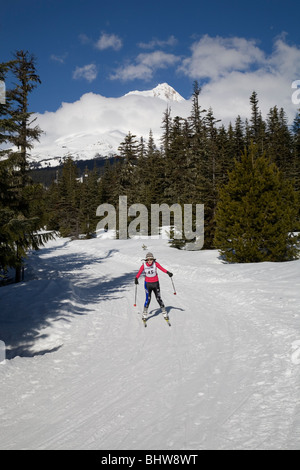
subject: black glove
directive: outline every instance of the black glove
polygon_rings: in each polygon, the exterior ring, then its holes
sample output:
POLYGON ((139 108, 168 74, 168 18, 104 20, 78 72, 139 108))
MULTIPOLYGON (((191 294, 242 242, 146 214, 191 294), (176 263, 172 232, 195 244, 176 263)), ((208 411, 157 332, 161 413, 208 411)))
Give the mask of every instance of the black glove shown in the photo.
POLYGON ((135 284, 138 285, 139 283, 138 279, 135 277, 135 284))
POLYGON ((174 274, 168 271, 167 272, 168 276, 170 277, 174 276, 172 275, 174 274))

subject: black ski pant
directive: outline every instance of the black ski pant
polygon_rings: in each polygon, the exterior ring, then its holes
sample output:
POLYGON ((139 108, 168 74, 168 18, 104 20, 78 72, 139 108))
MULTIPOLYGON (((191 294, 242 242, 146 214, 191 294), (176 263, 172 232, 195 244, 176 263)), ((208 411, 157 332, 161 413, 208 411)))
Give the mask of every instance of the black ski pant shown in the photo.
POLYGON ((154 293, 157 300, 157 301, 161 308, 164 308, 164 304, 161 298, 160 291, 160 286, 158 281, 156 282, 145 282, 145 288, 146 296, 145 305, 144 303, 145 308, 148 308, 150 304, 152 291, 154 293))

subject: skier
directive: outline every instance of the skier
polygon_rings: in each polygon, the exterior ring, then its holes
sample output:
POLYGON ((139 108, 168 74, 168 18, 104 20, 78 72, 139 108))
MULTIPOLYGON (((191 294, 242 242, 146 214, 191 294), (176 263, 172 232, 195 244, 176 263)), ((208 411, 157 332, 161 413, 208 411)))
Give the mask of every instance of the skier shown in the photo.
POLYGON ((149 252, 147 254, 144 262, 135 278, 135 284, 139 283, 138 279, 144 270, 145 274, 145 288, 146 298, 142 317, 145 321, 148 313, 148 309, 151 299, 152 290, 153 291, 160 306, 162 310, 163 315, 166 320, 168 320, 168 315, 166 311, 165 306, 161 298, 159 281, 157 271, 159 269, 171 277, 174 275, 161 266, 154 258, 153 254, 149 252))

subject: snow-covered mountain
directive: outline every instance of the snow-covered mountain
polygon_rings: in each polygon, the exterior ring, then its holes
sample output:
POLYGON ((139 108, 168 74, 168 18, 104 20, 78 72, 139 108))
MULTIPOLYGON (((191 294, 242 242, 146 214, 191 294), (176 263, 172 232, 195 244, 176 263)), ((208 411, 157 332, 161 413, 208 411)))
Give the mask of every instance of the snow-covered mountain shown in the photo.
POLYGON ((128 93, 125 96, 135 95, 142 96, 158 98, 162 99, 168 102, 176 101, 177 102, 185 101, 185 99, 173 88, 166 83, 162 83, 164 84, 160 84, 156 87, 154 89, 142 91, 135 90, 128 93))
POLYGON ((31 165, 36 167, 57 166, 62 162, 63 158, 70 155, 76 160, 83 160, 92 159, 98 156, 109 157, 116 154, 119 146, 129 132, 136 135, 138 140, 141 136, 147 139, 151 128, 155 140, 161 137, 161 125, 162 117, 167 105, 171 106, 171 113, 175 115, 187 116, 191 108, 190 100, 186 100, 169 85, 163 82, 152 90, 130 92, 120 98, 107 98, 97 94, 91 93, 84 94, 79 100, 73 103, 62 103, 61 107, 55 112, 46 112, 42 114, 37 114, 37 123, 44 132, 39 142, 35 146, 31 153, 30 160, 31 165))

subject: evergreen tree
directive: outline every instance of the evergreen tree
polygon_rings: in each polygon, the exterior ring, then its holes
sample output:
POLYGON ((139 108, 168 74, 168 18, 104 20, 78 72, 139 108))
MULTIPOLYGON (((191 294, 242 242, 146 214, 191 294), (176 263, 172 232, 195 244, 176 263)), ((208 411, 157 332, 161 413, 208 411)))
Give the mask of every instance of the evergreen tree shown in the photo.
POLYGON ((146 146, 143 137, 140 137, 140 141, 137 148, 137 154, 138 158, 144 158, 146 153, 146 146))
POLYGON ((236 119, 234 129, 234 146, 232 156, 238 159, 240 159, 241 156, 244 150, 245 144, 244 132, 244 128, 241 117, 239 115, 236 119))
POLYGON ((14 218, 14 213, 12 209, 10 209, 10 205, 12 202, 12 195, 9 190, 9 186, 10 176, 8 167, 6 161, 0 161, 0 271, 5 270, 7 267, 15 265, 15 249, 14 238, 10 235, 9 225, 10 221, 14 218))
POLYGON ((157 153, 157 148, 154 139, 152 130, 150 128, 148 141, 147 143, 146 154, 147 158, 150 158, 156 155, 157 153))
POLYGON ((250 140, 256 144, 259 151, 262 152, 264 151, 265 131, 265 124, 262 118, 262 116, 258 106, 258 101, 257 94, 254 90, 250 98, 251 109, 250 128, 249 127, 250 135, 250 140))
POLYGON ((230 124, 227 133, 223 125, 218 129, 216 139, 218 160, 218 164, 217 166, 218 170, 217 175, 217 186, 216 190, 218 191, 219 187, 227 183, 228 177, 228 172, 232 170, 234 163, 235 147, 234 136, 234 132, 230 124))
POLYGON ((277 106, 270 109, 267 119, 267 151, 268 155, 271 159, 279 168, 283 172, 285 177, 290 178, 293 176, 292 147, 292 137, 287 124, 287 120, 283 109, 278 110, 277 106))
POLYGON ((118 169, 120 164, 115 161, 111 165, 108 159, 105 163, 103 173, 100 177, 100 181, 98 186, 99 202, 98 206, 103 203, 115 204, 117 200, 118 194, 118 179, 119 171, 118 169))
POLYGON ((151 204, 159 203, 163 203, 163 197, 166 186, 165 173, 165 160, 161 152, 157 148, 154 141, 152 131, 150 130, 146 154, 146 158, 144 162, 144 181, 145 193, 146 197, 145 199, 145 203, 149 211, 151 208, 151 204))
POLYGON ((122 177, 122 171, 125 163, 121 158, 116 157, 113 163, 110 167, 107 183, 109 183, 108 192, 109 197, 108 201, 103 201, 114 205, 115 207, 119 201, 119 196, 123 194, 122 177))
POLYGON ((199 101, 199 97, 201 92, 201 88, 196 80, 193 87, 192 105, 192 109, 191 114, 189 118, 193 135, 195 140, 197 140, 199 144, 203 136, 204 126, 204 118, 200 117, 202 113, 206 112, 206 110, 201 108, 199 101))
POLYGON ((166 156, 165 157, 165 171, 166 185, 164 194, 166 203, 170 204, 177 203, 183 203, 185 186, 185 179, 187 163, 187 155, 186 140, 183 131, 184 121, 178 116, 174 118, 169 135, 169 148, 166 156))
POLYGON ((123 159, 123 162, 120 173, 120 191, 119 195, 126 195, 128 198, 128 203, 131 204, 135 202, 134 200, 135 184, 136 184, 134 176, 138 160, 138 153, 139 151, 138 142, 136 139, 136 135, 133 135, 129 132, 122 143, 120 144, 119 149, 121 159, 123 159))
MULTIPOLYGON (((12 74, 15 81, 14 88, 6 90, 6 104, 1 106, 0 143, 17 147, 17 151, 3 149, 0 153, 6 157, 4 164, 7 181, 7 191, 10 197, 2 197, 0 205, 5 213, 2 222, 1 230, 9 246, 10 253, 9 260, 9 266, 15 268, 16 272, 15 281, 20 282, 23 261, 29 249, 36 249, 51 237, 49 233, 37 233, 43 223, 35 213, 31 214, 32 206, 30 199, 33 192, 30 188, 31 182, 28 176, 28 165, 27 156, 29 150, 33 148, 34 141, 38 139, 41 132, 38 126, 32 127, 34 120, 29 109, 29 95, 40 81, 36 71, 34 57, 23 51, 17 51, 14 60, 6 64, 1 64, 1 70, 12 74)), ((8 266, 6 257, 4 264, 8 266)))
POLYGON ((278 169, 265 155, 258 156, 257 146, 252 145, 249 151, 245 151, 240 162, 236 161, 235 167, 229 176, 229 182, 220 190, 220 199, 218 204, 216 217, 217 227, 215 237, 215 245, 228 262, 235 262, 285 261, 293 259, 297 256, 296 239, 291 233, 294 229, 297 213, 297 196, 290 182, 284 178, 282 173, 278 169))
POLYGON ((205 152, 201 167, 202 189, 201 194, 205 207, 204 211, 205 213, 205 221, 204 219, 205 227, 205 248, 211 248, 213 245, 215 226, 215 214, 217 199, 219 179, 222 172, 218 155, 218 131, 216 125, 218 121, 214 118, 212 109, 210 107, 205 118, 206 130, 205 152))
POLYGON ((18 148, 18 151, 13 153, 12 156, 15 166, 19 169, 17 170, 21 191, 28 182, 28 160, 27 162, 28 151, 32 149, 34 141, 39 139, 42 132, 38 126, 31 126, 36 119, 32 118, 33 112, 29 112, 29 95, 41 82, 36 70, 35 62, 35 58, 27 52, 21 51, 15 52, 15 59, 11 64, 10 68, 14 76, 17 80, 15 88, 7 91, 7 97, 11 105, 9 112, 14 123, 14 131, 7 136, 7 140, 13 145, 18 148))
POLYGON ((82 182, 79 186, 79 209, 80 231, 81 234, 85 234, 89 239, 91 236, 95 231, 98 220, 96 216, 97 207, 100 205, 100 201, 98 183, 98 172, 96 167, 91 171, 87 168, 85 168, 82 178, 82 182))
POLYGON ((162 125, 163 133, 161 138, 163 155, 166 157, 168 156, 170 140, 170 135, 172 123, 171 112, 171 108, 168 106, 163 116, 162 125))
POLYGON ((199 202, 204 202, 204 189, 206 185, 206 180, 204 175, 205 171, 204 169, 206 156, 207 132, 205 121, 205 116, 201 115, 207 111, 205 109, 201 109, 199 102, 199 98, 201 91, 197 81, 194 84, 194 91, 192 99, 192 108, 190 117, 188 119, 190 126, 190 130, 189 149, 187 166, 189 185, 190 202, 197 200, 199 202))
POLYGON ((70 237, 68 236, 78 237, 80 230, 80 196, 79 194, 80 184, 78 180, 78 170, 74 162, 70 156, 65 160, 57 186, 57 191, 54 186, 55 197, 52 202, 54 204, 51 208, 55 220, 59 227, 60 234, 64 237, 70 237))

